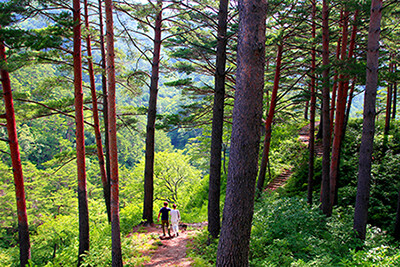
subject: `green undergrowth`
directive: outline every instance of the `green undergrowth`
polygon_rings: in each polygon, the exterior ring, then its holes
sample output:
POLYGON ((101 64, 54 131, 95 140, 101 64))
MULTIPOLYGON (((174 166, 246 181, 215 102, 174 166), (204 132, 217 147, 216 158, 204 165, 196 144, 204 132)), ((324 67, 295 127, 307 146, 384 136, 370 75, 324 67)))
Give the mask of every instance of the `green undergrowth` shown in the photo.
MULTIPOLYGON (((254 267, 271 266, 400 266, 400 253, 397 243, 379 229, 369 226, 366 242, 362 250, 357 251, 356 248, 360 246, 360 241, 356 238, 352 228, 352 216, 353 212, 351 207, 335 209, 331 218, 326 218, 316 206, 310 207, 303 198, 295 197, 281 197, 273 196, 266 196, 256 203, 250 243, 249 264, 254 267)), ((211 266, 215 265, 217 246, 217 240, 212 240, 210 245, 206 229, 194 238, 193 242, 190 246, 190 252, 189 256, 193 258, 197 266, 211 266)))
MULTIPOLYGON (((43 218, 44 223, 38 226, 35 231, 31 236, 31 266, 40 267, 44 266, 48 267, 53 266, 77 266, 77 255, 79 244, 79 226, 75 216, 65 215, 43 218)), ((139 208, 131 208, 121 210, 121 246, 124 266, 141 266, 142 263, 150 259, 146 252, 153 250, 157 247, 156 241, 159 238, 155 235, 139 235, 140 233, 129 234, 132 230, 132 226, 139 224, 140 220, 137 215, 139 208)), ((100 211, 101 205, 96 202, 89 205, 93 216, 90 217, 90 251, 84 255, 84 262, 82 266, 91 266, 106 267, 111 266, 111 226, 107 221, 106 213, 100 211)), ((19 249, 17 245, 12 247, 0 247, 0 266, 19 266, 19 249)))

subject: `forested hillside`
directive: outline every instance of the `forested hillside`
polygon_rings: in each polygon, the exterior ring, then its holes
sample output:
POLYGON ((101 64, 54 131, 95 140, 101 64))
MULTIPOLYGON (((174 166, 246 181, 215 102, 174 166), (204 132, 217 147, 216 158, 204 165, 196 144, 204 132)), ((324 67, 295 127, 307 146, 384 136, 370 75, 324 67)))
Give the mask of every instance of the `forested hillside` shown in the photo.
MULTIPOLYGON (((399 120, 397 116, 400 6, 397 1, 368 0, 332 1, 299 0, 177 1, 48 0, 32 1, 9 0, 0 2, 0 65, 3 100, 0 111, 0 266, 145 266, 152 248, 133 232, 158 225, 157 215, 164 202, 177 205, 184 224, 204 223, 208 226, 191 238, 187 254, 194 266, 394 266, 400 265, 400 148, 399 120), (276 179, 283 181, 274 192, 266 188, 276 179)), ((153 233, 146 238, 158 239, 153 233)))

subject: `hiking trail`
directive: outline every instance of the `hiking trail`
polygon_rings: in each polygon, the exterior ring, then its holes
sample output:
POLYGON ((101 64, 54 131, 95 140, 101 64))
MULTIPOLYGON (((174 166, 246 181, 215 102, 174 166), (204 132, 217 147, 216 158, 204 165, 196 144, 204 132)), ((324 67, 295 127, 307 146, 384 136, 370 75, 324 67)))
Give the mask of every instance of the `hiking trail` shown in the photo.
MULTIPOLYGON (((281 174, 274 178, 267 186, 264 191, 274 191, 278 188, 284 186, 286 182, 291 176, 293 173, 292 167, 288 169, 284 170, 281 174)), ((309 143, 309 138, 310 124, 308 124, 300 129, 299 135, 298 139, 305 145, 304 149, 308 149, 309 143)), ((315 152, 316 156, 321 156, 322 154, 322 145, 320 141, 316 140, 315 141, 315 152)), ((319 122, 315 122, 315 128, 317 132, 318 128, 319 122)))
POLYGON ((142 231, 144 228, 145 232, 138 235, 145 234, 143 235, 156 234, 160 238, 157 240, 152 240, 152 242, 158 244, 158 248, 154 250, 147 252, 147 255, 151 256, 150 261, 144 263, 142 266, 147 267, 164 267, 168 266, 179 267, 188 267, 193 263, 191 258, 186 258, 187 254, 187 245, 191 240, 191 234, 197 230, 205 226, 205 223, 200 223, 196 224, 187 224, 185 229, 180 226, 179 229, 179 236, 169 238, 168 235, 166 237, 162 237, 162 232, 161 225, 154 224, 151 226, 141 227, 142 231))

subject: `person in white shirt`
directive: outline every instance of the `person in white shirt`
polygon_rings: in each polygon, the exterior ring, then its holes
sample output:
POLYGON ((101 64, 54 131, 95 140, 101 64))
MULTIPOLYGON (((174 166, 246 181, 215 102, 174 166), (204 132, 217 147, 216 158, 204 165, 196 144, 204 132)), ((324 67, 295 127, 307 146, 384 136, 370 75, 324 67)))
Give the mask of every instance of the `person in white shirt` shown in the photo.
POLYGON ((177 205, 175 204, 173 204, 173 208, 170 212, 171 220, 171 225, 172 231, 174 236, 179 236, 179 227, 178 225, 181 218, 179 210, 176 209, 177 205))

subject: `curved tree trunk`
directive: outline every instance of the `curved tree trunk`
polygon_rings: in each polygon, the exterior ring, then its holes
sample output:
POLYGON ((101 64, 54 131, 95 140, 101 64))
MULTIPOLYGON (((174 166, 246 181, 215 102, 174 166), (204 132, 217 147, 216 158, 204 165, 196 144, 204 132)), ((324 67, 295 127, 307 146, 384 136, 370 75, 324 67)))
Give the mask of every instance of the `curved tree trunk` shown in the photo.
MULTIPOLYGON (((12 163, 15 188, 18 219, 19 247, 20 245, 20 265, 23 266, 27 265, 30 258, 31 258, 30 243, 28 223, 26 206, 24 182, 19 147, 17 133, 14 109, 12 93, 9 75, 8 71, 4 69, 0 69, 1 77, 1 81, 3 89, 3 94, 5 106, 5 117, 7 121, 8 140, 12 163)), ((3 40, 0 40, 0 61, 6 61, 5 48, 3 40)))
POLYGON ((248 266, 249 243, 254 207, 255 185, 257 174, 261 119, 262 119, 265 54, 265 37, 267 5, 267 1, 251 0, 245 1, 239 0, 239 29, 237 53, 237 74, 235 100, 233 111, 233 118, 230 159, 223 219, 217 254, 216 266, 248 266))
POLYGON ((220 232, 220 207, 221 173, 221 167, 222 163, 221 158, 223 128, 224 108, 225 86, 226 46, 227 42, 227 38, 226 34, 227 30, 227 24, 228 6, 229 0, 220 0, 218 19, 218 32, 216 62, 215 85, 215 89, 213 110, 212 129, 210 159, 209 193, 208 196, 208 231, 213 238, 217 238, 220 232))
POLYGON ((116 100, 115 59, 113 25, 113 7, 112 0, 105 0, 106 25, 107 43, 107 75, 109 98, 108 112, 109 118, 109 137, 110 159, 110 171, 111 193, 110 198, 111 218, 112 240, 112 266, 115 267, 123 266, 121 248, 120 226, 119 213, 119 184, 118 161, 117 141, 116 120, 116 100))
POLYGON ((280 75, 281 69, 281 65, 283 50, 283 44, 279 44, 277 53, 276 62, 276 67, 274 79, 274 83, 273 90, 271 96, 271 101, 267 118, 265 124, 265 132, 264 145, 261 163, 260 166, 259 175, 257 184, 257 188, 261 193, 264 186, 266 173, 266 169, 269 158, 270 143, 272 131, 272 124, 276 106, 277 100, 277 94, 279 86, 280 75))
POLYGON ((162 0, 157 0, 157 6, 159 9, 155 23, 154 34, 155 34, 154 41, 154 45, 152 65, 152 70, 150 88, 150 92, 148 112, 146 134, 145 168, 144 179, 144 199, 143 218, 147 224, 153 223, 153 208, 154 186, 154 156, 155 134, 155 128, 157 100, 158 91, 159 69, 161 47, 162 7, 162 0))
POLYGON ((73 54, 74 70, 75 105, 76 136, 77 169, 78 183, 79 222, 79 243, 78 266, 80 266, 83 262, 83 256, 85 252, 89 251, 89 217, 87 197, 86 178, 85 149, 84 128, 83 105, 82 76, 81 40, 80 0, 73 0, 73 15, 75 24, 73 29, 74 35, 74 50, 73 54))
MULTIPOLYGON (((110 204, 110 193, 105 165, 105 161, 103 152, 103 148, 101 136, 99 120, 99 116, 96 92, 94 71, 93 66, 91 46, 91 39, 90 34, 88 34, 86 38, 87 49, 88 61, 88 67, 89 71, 90 85, 92 100, 92 107, 94 126, 94 130, 96 139, 97 151, 99 166, 103 188, 103 193, 105 201, 107 213, 109 221, 111 221, 110 204)), ((87 0, 84 0, 85 20, 85 27, 89 33, 89 23, 88 14, 87 0)))
POLYGON ((370 192, 370 183, 371 173, 372 155, 375 125, 376 106, 375 108, 378 82, 379 52, 380 29, 382 13, 382 0, 372 0, 371 5, 371 13, 368 40, 365 95, 364 100, 363 125, 359 159, 357 192, 356 199, 354 219, 354 229, 361 240, 365 240, 366 232, 366 227, 368 215, 368 208, 370 192))

